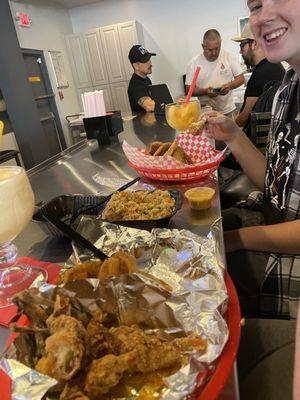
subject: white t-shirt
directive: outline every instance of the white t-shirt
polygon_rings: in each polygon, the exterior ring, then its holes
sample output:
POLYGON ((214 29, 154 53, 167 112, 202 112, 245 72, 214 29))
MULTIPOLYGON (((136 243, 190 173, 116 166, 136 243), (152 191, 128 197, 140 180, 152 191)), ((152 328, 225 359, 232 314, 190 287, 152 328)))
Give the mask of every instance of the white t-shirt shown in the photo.
MULTIPOLYGON (((242 69, 238 59, 233 55, 225 50, 221 49, 218 59, 212 62, 208 61, 203 54, 196 56, 190 61, 187 69, 186 80, 187 85, 191 84, 196 67, 200 65, 200 72, 196 84, 197 87, 202 88, 206 88, 209 86, 217 88, 233 80, 238 75, 242 74, 242 69)), ((232 112, 235 108, 232 91, 230 91, 226 96, 219 95, 215 97, 201 96, 201 100, 205 101, 210 104, 212 108, 225 114, 232 112)))

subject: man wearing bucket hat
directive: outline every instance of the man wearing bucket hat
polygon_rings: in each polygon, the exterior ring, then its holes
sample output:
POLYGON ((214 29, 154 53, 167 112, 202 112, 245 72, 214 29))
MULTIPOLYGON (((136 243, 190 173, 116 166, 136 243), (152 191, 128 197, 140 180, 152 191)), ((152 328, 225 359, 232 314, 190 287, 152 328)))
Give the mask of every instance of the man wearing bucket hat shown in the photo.
POLYGON ((244 127, 249 123, 250 114, 254 107, 260 95, 263 93, 265 85, 269 82, 274 81, 282 81, 285 71, 281 63, 272 64, 268 61, 263 50, 257 41, 255 40, 248 23, 247 23, 239 37, 232 38, 232 40, 239 43, 240 47, 240 52, 247 66, 254 67, 253 71, 247 85, 244 97, 244 101, 240 111, 236 118, 236 122, 239 126, 244 127))
POLYGON ((129 60, 132 65, 134 72, 130 80, 128 88, 128 95, 131 108, 133 112, 150 112, 154 111, 155 103, 151 98, 149 94, 148 86, 152 84, 152 83, 148 75, 152 73, 152 68, 151 57, 156 55, 156 53, 151 53, 142 46, 140 45, 134 45, 130 50, 128 56, 129 60))

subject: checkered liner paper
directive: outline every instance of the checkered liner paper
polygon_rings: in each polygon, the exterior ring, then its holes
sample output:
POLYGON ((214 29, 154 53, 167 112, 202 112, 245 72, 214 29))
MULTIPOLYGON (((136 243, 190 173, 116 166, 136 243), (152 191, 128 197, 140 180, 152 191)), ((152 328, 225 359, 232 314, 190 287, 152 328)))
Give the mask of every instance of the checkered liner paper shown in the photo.
POLYGON ((162 170, 186 169, 190 168, 192 169, 198 166, 204 166, 211 163, 218 163, 224 158, 224 151, 220 152, 215 149, 210 143, 208 139, 201 135, 199 136, 195 136, 191 134, 185 133, 177 135, 176 140, 177 144, 182 147, 185 152, 190 156, 194 163, 191 165, 185 164, 176 160, 170 156, 152 156, 148 154, 146 149, 140 149, 132 146, 124 140, 123 145, 123 149, 126 156, 131 163, 136 166, 142 168, 150 168, 162 170))

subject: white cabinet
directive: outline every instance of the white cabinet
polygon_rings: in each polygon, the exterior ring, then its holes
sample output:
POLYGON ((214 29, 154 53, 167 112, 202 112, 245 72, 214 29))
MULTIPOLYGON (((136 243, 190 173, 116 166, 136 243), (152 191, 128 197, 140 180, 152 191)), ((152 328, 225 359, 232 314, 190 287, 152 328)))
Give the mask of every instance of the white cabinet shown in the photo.
POLYGON ((105 26, 107 27, 100 28, 106 62, 107 64, 109 80, 110 83, 124 81, 126 78, 125 70, 122 57, 122 54, 117 25, 105 26))
POLYGON ((130 112, 131 110, 127 92, 128 84, 127 80, 124 82, 114 83, 110 85, 111 89, 114 106, 116 107, 115 110, 120 110, 124 112, 130 112))
POLYGON ((104 97, 107 110, 119 110, 125 112, 130 112, 130 107, 127 94, 128 81, 131 77, 133 70, 128 58, 128 54, 131 47, 135 44, 144 44, 141 24, 135 21, 126 22, 97 28, 80 33, 66 36, 67 47, 78 95, 82 105, 81 93, 89 91, 100 90, 104 90, 104 97))
POLYGON ((108 79, 106 65, 105 60, 102 43, 100 35, 100 29, 95 29, 83 33, 84 40, 86 53, 91 75, 93 85, 100 85, 108 83, 108 79))
POLYGON ((77 88, 82 88, 87 87, 92 85, 92 82, 90 74, 88 65, 86 61, 86 56, 84 48, 83 39, 82 34, 74 34, 66 36, 66 40, 68 52, 70 58, 72 70, 74 78, 77 88))
POLYGON ((140 44, 142 45, 144 43, 142 29, 140 24, 136 21, 130 21, 118 24, 118 31, 120 40, 122 55, 123 62, 126 76, 126 80, 130 80, 131 76, 132 76, 133 70, 132 66, 128 58, 129 51, 133 45, 140 44))

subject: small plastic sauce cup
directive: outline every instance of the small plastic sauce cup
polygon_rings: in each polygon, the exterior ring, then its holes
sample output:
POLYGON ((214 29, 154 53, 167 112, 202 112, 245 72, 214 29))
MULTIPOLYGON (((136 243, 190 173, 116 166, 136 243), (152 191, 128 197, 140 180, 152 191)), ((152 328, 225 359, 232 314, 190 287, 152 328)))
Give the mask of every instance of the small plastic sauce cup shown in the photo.
POLYGON ((202 210, 209 209, 211 206, 212 199, 215 193, 215 190, 209 187, 197 187, 188 190, 185 192, 185 196, 188 200, 191 208, 195 210, 202 210))

